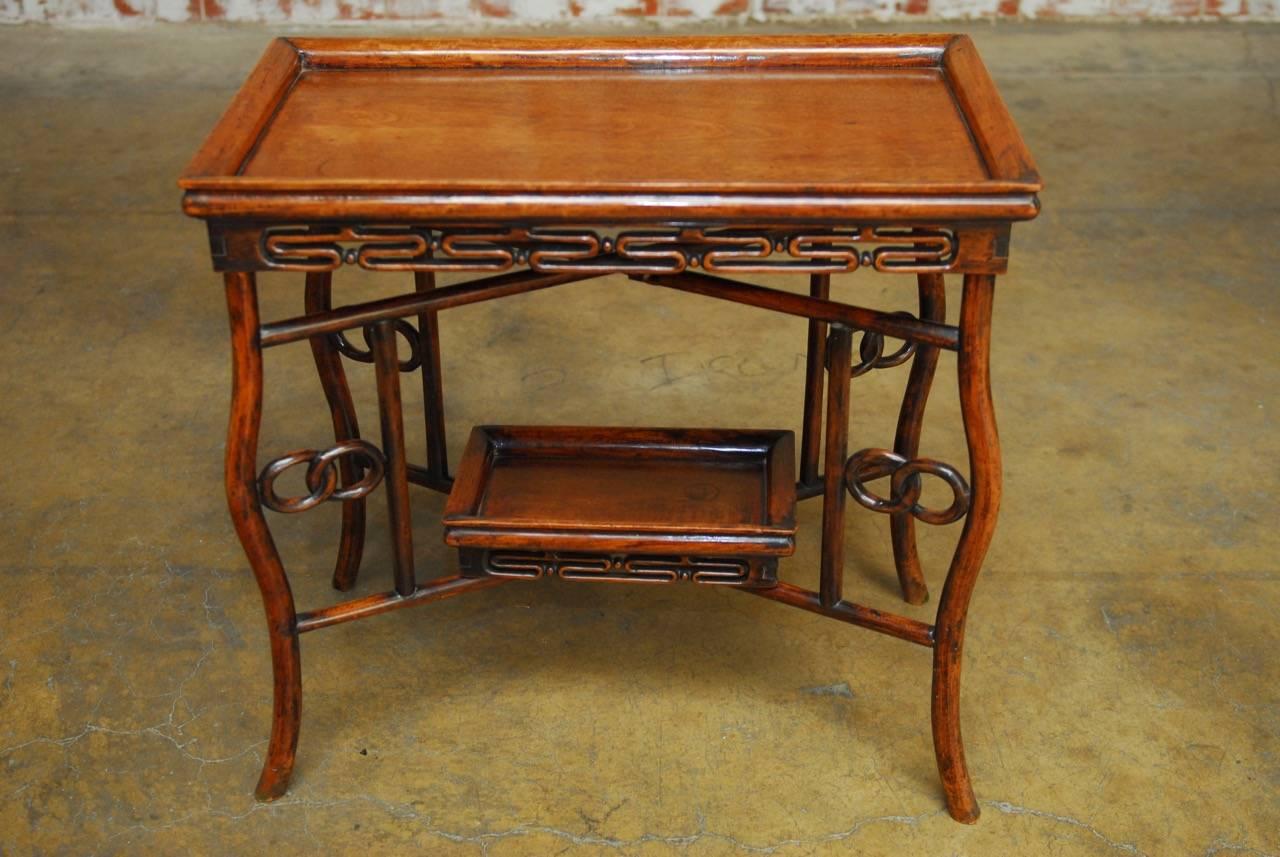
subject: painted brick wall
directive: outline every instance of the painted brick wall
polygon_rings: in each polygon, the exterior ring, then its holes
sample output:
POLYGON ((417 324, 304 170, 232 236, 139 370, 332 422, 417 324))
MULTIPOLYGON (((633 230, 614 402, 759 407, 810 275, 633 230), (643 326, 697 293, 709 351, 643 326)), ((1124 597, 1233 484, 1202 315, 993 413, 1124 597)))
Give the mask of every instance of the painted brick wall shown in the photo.
POLYGON ((562 22, 577 20, 601 22, 645 19, 676 24, 683 20, 751 18, 756 20, 851 19, 883 20, 1015 18, 1052 19, 1105 19, 1262 20, 1280 21, 1280 0, 0 0, 0 22, 248 21, 317 24, 346 21, 437 21, 445 25, 562 22))

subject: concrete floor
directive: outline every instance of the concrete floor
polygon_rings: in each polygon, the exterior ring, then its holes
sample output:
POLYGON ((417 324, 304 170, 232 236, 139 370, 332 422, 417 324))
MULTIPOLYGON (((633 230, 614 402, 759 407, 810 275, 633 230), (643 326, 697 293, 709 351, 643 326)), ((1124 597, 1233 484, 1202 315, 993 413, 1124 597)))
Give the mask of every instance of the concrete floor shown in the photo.
MULTIPOLYGON (((1015 230, 1012 267, 997 298, 994 373, 1007 467, 1004 515, 971 611, 963 727, 984 818, 967 828, 943 813, 928 733, 928 654, 916 647, 729 591, 521 584, 309 635, 304 642, 305 717, 294 789, 278 804, 256 804, 250 795, 267 733, 271 684, 260 602, 224 510, 220 464, 228 388, 225 312, 200 225, 180 216, 174 180, 264 45, 262 29, 160 29, 109 33, 0 28, 0 353, 6 474, 0 485, 0 854, 517 854, 1280 855, 1280 549, 1277 409, 1280 386, 1280 29, 1273 27, 980 27, 975 35, 1048 180, 1043 217, 1015 230)), ((803 322, 612 280, 452 311, 443 320, 453 460, 469 426, 482 421, 799 427, 803 322)), ((263 456, 325 442, 329 422, 305 347, 271 352, 263 456)), ((301 606, 326 604, 336 509, 274 520, 301 606)), ((885 519, 851 509, 849 595, 927 619, 895 598, 885 519)), ((853 447, 886 445, 904 369, 856 380, 853 447)), ((963 463, 951 360, 945 359, 924 437, 926 454, 963 463)), ((881 306, 910 306, 911 279, 858 274, 837 285, 837 294, 881 306)), ((435 522, 441 498, 416 493, 421 569, 451 568, 435 522)), ((374 503, 362 594, 389 586, 382 502, 374 503)), ((801 548, 782 573, 795 582, 815 582, 818 507, 803 505, 801 548)), ((266 317, 299 311, 299 278, 263 277, 266 317)), ((925 532, 923 552, 936 591, 957 529, 925 532)), ((343 274, 339 297, 401 291, 409 284, 343 274)), ((366 427, 372 424, 370 373, 356 370, 366 427)))

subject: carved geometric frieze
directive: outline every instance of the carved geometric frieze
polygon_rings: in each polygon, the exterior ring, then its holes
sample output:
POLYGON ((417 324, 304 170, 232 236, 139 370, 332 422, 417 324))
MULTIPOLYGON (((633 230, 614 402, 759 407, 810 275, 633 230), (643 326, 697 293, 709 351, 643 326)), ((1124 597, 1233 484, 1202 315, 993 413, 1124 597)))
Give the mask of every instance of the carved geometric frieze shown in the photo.
POLYGON ((460 549, 463 574, 529 579, 557 576, 565 580, 646 583, 674 583, 684 581, 706 584, 731 585, 772 585, 776 579, 776 560, 771 558, 635 555, 460 549))
POLYGON ((879 271, 940 272, 952 269, 958 253, 958 237, 952 229, 909 226, 856 226, 808 229, 679 227, 605 232, 592 229, 527 227, 447 228, 407 225, 279 226, 261 229, 258 252, 267 269, 303 271, 332 271, 345 264, 375 270, 502 272, 519 266, 546 273, 579 272, 638 274, 671 274, 695 267, 711 273, 788 272, 799 273, 840 273, 868 267, 879 271))

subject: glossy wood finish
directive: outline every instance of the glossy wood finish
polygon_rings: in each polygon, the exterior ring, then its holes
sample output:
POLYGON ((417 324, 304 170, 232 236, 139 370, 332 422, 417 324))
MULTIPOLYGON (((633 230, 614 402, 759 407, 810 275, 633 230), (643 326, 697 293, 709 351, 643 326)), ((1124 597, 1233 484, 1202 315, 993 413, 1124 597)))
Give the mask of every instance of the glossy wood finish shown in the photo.
POLYGON ((373 353, 383 442, 382 450, 386 460, 386 477, 389 521, 393 551, 393 572, 396 592, 403 597, 410 595, 416 588, 404 426, 395 330, 391 320, 382 320, 370 325, 370 348, 373 353))
MULTIPOLYGON (((918 456, 925 409, 940 351, 928 343, 919 343, 916 348, 901 406, 893 450, 907 460, 918 456)), ((909 512, 899 512, 890 516, 891 535, 895 565, 904 599, 910 604, 924 604, 928 598, 928 589, 921 568, 916 546, 915 519, 909 512)), ((934 274, 918 274, 919 318, 926 321, 945 322, 945 284, 942 276, 934 274)))
POLYGON ((995 281, 993 277, 976 275, 965 278, 960 321, 962 340, 958 363, 959 388, 970 467, 972 501, 939 603, 935 633, 931 711, 935 753, 951 816, 968 824, 978 820, 979 809, 965 760, 959 718, 961 657, 968 604, 993 534, 1001 496, 1001 460, 991 392, 989 363, 992 307, 995 281))
POLYGON ((290 41, 310 68, 330 70, 375 68, 386 71, 431 68, 481 71, 515 66, 536 71, 561 71, 610 69, 668 72, 673 69, 712 70, 755 70, 900 67, 909 68, 936 68, 956 36, 950 34, 866 35, 851 36, 824 34, 817 36, 732 36, 594 37, 587 39, 572 37, 431 39, 365 39, 297 38, 290 41))
POLYGON ((542 274, 521 271, 450 286, 339 308, 329 313, 303 316, 262 325, 260 341, 263 348, 310 338, 320 334, 335 333, 360 327, 383 318, 396 318, 441 310, 523 293, 590 278, 591 274, 542 274))
MULTIPOLYGON (((819 479, 820 443, 823 422, 823 397, 826 363, 827 324, 817 319, 810 319, 808 323, 808 335, 806 353, 806 369, 803 408, 803 425, 797 493, 802 498, 822 493, 819 479)), ((816 273, 810 277, 809 297, 819 300, 828 300, 830 293, 830 275, 816 273)))
POLYGON ((794 461, 792 433, 783 431, 487 426, 474 428, 443 516, 446 544, 475 549, 512 548, 526 551, 616 553, 629 555, 730 556, 785 556, 794 552, 794 461))
POLYGON ((1039 190, 1041 186, 1040 176, 1014 122, 987 71, 971 39, 961 36, 949 43, 943 57, 942 67, 958 103, 969 124, 969 128, 990 174, 1017 185, 1039 190))
POLYGON ((821 595, 787 583, 778 583, 775 587, 746 590, 762 597, 882 633, 927 647, 934 646, 934 626, 922 622, 840 599, 832 604, 824 604, 821 595))
POLYGON ((231 519, 248 558, 265 605, 274 679, 274 698, 271 734, 255 795, 262 800, 274 800, 285 793, 293 769, 301 717, 301 669, 294 602, 285 572, 262 510, 257 489, 256 455, 261 419, 263 384, 262 352, 257 343, 259 320, 255 275, 234 273, 224 275, 227 305, 231 324, 232 369, 233 388, 225 458, 225 484, 231 519))
POLYGON ((961 653, 967 608, 994 526, 1000 491, 1000 466, 988 367, 994 276, 1006 271, 1011 222, 1036 216, 1040 176, 967 37, 866 35, 562 40, 276 40, 180 181, 187 213, 208 219, 211 260, 224 277, 231 320, 234 381, 225 473, 229 506, 266 608, 275 682, 273 725, 257 795, 270 800, 286 790, 297 746, 301 693, 298 634, 490 587, 517 576, 659 584, 686 580, 735 586, 768 599, 933 648, 932 725, 939 770, 951 816, 970 823, 979 815, 961 745, 959 710, 961 653), (621 272, 646 287, 664 287, 804 318, 809 322, 799 472, 795 472, 789 431, 489 428, 474 431, 455 483, 448 474, 438 315, 447 309, 594 278, 621 272), (344 506, 333 585, 350 589, 356 578, 364 536, 364 499, 380 482, 388 495, 394 589, 298 614, 262 509, 301 512, 331 498, 344 506), (915 523, 965 522, 932 625, 845 599, 844 514, 849 505, 887 514, 903 598, 920 604, 929 594, 915 545, 915 523), (309 341, 333 422, 335 447, 286 453, 257 473, 263 348, 309 341), (924 407, 942 351, 956 351, 970 483, 952 466, 920 456, 924 407), (851 382, 867 371, 889 370, 911 359, 891 450, 868 445, 849 455, 851 382), (415 581, 409 484, 447 492, 446 541, 458 547, 461 573, 415 581), (796 497, 824 497, 819 591, 776 581, 777 559, 794 549, 796 497), (898 272, 917 276, 918 315, 887 312, 831 299, 831 272, 856 272, 853 283, 898 272), (344 265, 414 274, 413 292, 334 308, 331 275, 344 265), (254 271, 306 272, 304 314, 267 323, 259 320, 254 271), (382 450, 360 437, 342 357, 372 365, 378 395, 382 450), (405 371, 422 372, 427 442, 423 464, 408 461, 399 383, 405 371), (733 280, 742 271, 810 274, 809 295, 733 280), (307 496, 283 499, 271 487, 284 468, 306 464, 307 496), (921 479, 945 480, 955 497, 948 510, 921 506, 921 479), (959 325, 945 321, 945 273, 964 275, 959 325), (471 271, 468 281, 437 287, 433 271, 471 271), (399 360, 397 335, 409 341, 413 354, 399 360), (352 345, 355 330, 365 334, 368 352, 352 345), (864 483, 889 483, 881 497, 864 483))
POLYGON ((293 44, 283 39, 275 39, 270 45, 227 109, 212 133, 184 171, 180 185, 189 178, 235 174, 248 156, 282 100, 303 70, 303 58, 293 44))
POLYGON ((693 210, 706 217, 827 219, 879 216, 902 220, 1035 217, 1039 177, 1002 103, 966 36, 823 36, 597 39, 585 50, 581 40, 412 41, 408 40, 278 40, 182 178, 188 213, 198 216, 330 217, 505 220, 501 207, 516 205, 526 217, 600 222, 633 220, 638 214, 667 218, 693 210))
MULTIPOLYGON (((359 438, 358 420, 340 354, 331 335, 320 335, 309 339, 317 370, 333 421, 335 442, 359 438)), ((346 500, 342 504, 339 545, 332 579, 334 588, 340 591, 348 591, 355 585, 363 552, 366 519, 365 502, 363 497, 346 500)), ((305 310, 308 314, 323 313, 331 310, 332 275, 326 271, 306 275, 305 310)), ((342 457, 338 465, 343 488, 354 484, 361 478, 351 457, 342 457)))
POLYGON ((474 578, 457 575, 450 575, 419 584, 408 596, 393 590, 298 614, 297 621, 297 633, 302 633, 346 622, 370 617, 394 610, 441 600, 470 592, 489 588, 505 582, 502 578, 474 578))
POLYGON ((490 70, 485 72, 399 71, 390 84, 384 71, 306 71, 298 78, 240 173, 247 183, 325 179, 359 186, 472 190, 534 185, 540 189, 601 191, 674 189, 700 191, 731 188, 768 192, 900 185, 903 163, 909 163, 912 183, 978 186, 989 178, 941 69, 896 69, 837 71, 699 71, 677 74, 625 70, 544 72, 490 70), (833 120, 814 134, 814 105, 833 120), (761 150, 787 151, 789 159, 760 160, 761 150), (891 124, 876 119, 889 114, 902 117, 891 124), (680 122, 659 122, 659 118, 678 115, 680 122))
POLYGON ((958 345, 958 329, 946 325, 919 321, 911 317, 821 300, 776 289, 690 272, 669 275, 647 275, 639 278, 654 284, 767 309, 782 313, 807 317, 862 330, 873 330, 892 336, 926 343, 954 351, 958 345))
MULTIPOLYGON (((422 379, 427 448, 427 464, 421 481, 431 487, 448 492, 452 484, 449 474, 440 345, 438 311, 429 309, 417 314, 422 356, 422 379)), ((435 276, 432 272, 414 272, 415 292, 428 294, 436 289, 435 276)))
POLYGON ((847 452, 852 351, 852 332, 848 327, 837 325, 832 328, 825 352, 830 374, 826 419, 823 479, 822 552, 820 574, 820 604, 829 609, 842 601, 844 561, 844 527, 845 495, 844 474, 847 452))
POLYGON ((954 222, 974 224, 1028 220, 1039 215, 1039 203, 1034 192, 989 195, 972 193, 926 194, 915 189, 837 194, 800 193, 792 194, 685 192, 538 192, 534 191, 490 192, 367 190, 348 189, 328 191, 287 187, 275 190, 233 187, 208 191, 196 186, 184 193, 183 210, 190 216, 214 220, 242 217, 275 222, 324 222, 336 219, 359 222, 412 222, 485 223, 506 222, 518 211, 524 221, 552 221, 573 224, 591 223, 638 224, 685 221, 695 218, 707 223, 839 223, 862 222, 918 223, 954 222))

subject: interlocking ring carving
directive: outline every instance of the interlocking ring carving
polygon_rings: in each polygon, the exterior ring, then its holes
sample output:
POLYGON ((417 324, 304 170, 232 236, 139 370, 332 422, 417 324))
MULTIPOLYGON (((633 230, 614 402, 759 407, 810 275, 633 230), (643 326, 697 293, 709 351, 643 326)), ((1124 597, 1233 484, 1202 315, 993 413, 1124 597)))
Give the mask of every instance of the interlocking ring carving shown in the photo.
MULTIPOLYGON (((858 377, 874 369, 884 369, 900 365, 912 357, 916 350, 916 342, 906 341, 895 351, 889 354, 884 354, 884 335, 878 331, 864 330, 861 334, 858 350, 858 360, 851 366, 851 377, 858 377)), ((907 312, 896 312, 891 315, 915 320, 915 316, 907 312)))
POLYGON ((856 452, 846 463, 844 475, 845 485, 858 503, 869 510, 889 514, 908 512, 923 523, 942 525, 957 521, 967 513, 970 500, 969 485, 956 469, 945 463, 931 459, 908 459, 887 449, 869 448, 856 452), (948 484, 954 494, 951 506, 941 510, 929 509, 920 505, 921 474, 928 474, 938 477, 948 484), (863 483, 886 476, 890 477, 890 497, 884 498, 870 492, 863 483))
POLYGON ((324 451, 309 449, 294 451, 270 462, 262 471, 258 479, 259 494, 263 505, 277 512, 294 513, 306 511, 327 500, 350 500, 364 497, 377 487, 383 476, 385 464, 383 454, 375 447, 359 438, 343 441, 324 451), (274 488, 274 482, 285 470, 304 463, 308 464, 304 481, 309 493, 303 496, 280 498, 274 488), (363 471, 359 480, 339 489, 337 462, 344 454, 355 457, 358 471, 363 471))
MULTIPOLYGON (((409 356, 399 362, 400 371, 409 372, 418 368, 422 363, 421 345, 417 330, 406 319, 394 319, 393 324, 395 330, 403 336, 409 346, 409 356)), ((357 362, 374 363, 370 333, 372 325, 366 325, 362 331, 366 346, 364 350, 350 342, 342 331, 333 335, 334 347, 345 356, 357 362)))

